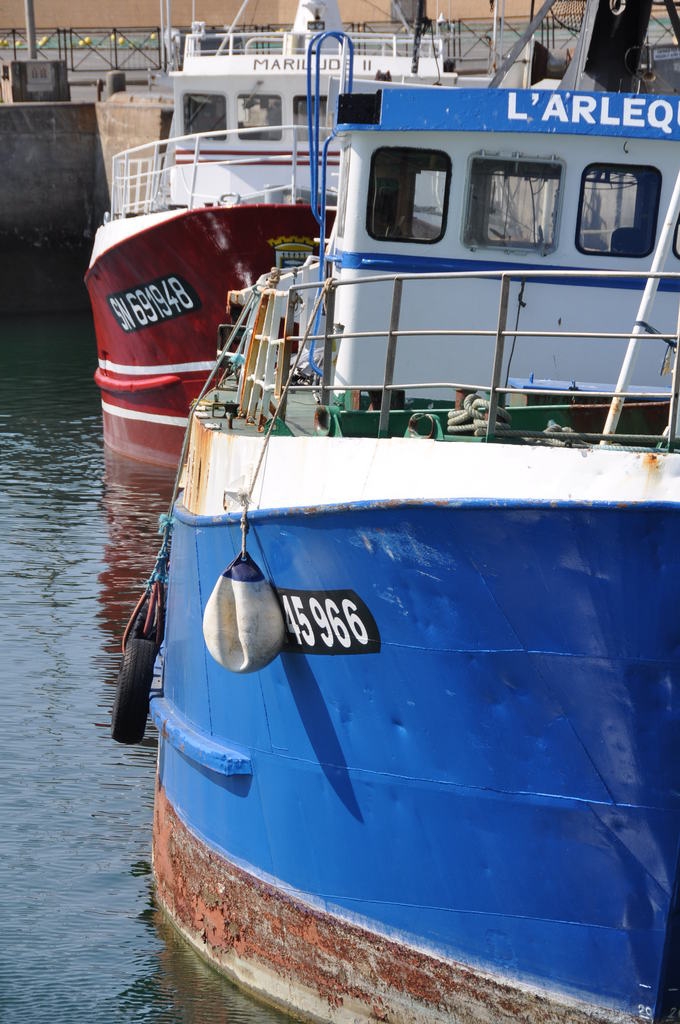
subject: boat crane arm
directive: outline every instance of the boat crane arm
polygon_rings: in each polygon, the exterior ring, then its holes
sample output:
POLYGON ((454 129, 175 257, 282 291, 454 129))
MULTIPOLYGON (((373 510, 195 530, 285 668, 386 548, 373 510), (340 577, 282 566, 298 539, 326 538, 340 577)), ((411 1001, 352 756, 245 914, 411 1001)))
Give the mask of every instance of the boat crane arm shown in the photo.
POLYGON ((500 66, 490 84, 489 88, 495 88, 501 85, 503 79, 533 35, 536 30, 545 18, 557 0, 545 0, 545 2, 539 11, 534 17, 523 34, 516 42, 500 66))
MULTIPOLYGON (((242 14, 248 5, 249 0, 244 0, 240 7, 236 15, 227 30, 227 37, 231 34, 236 26, 242 14)), ((222 42, 221 46, 225 44, 222 42)))
POLYGON ((680 41, 680 18, 678 15, 674 0, 665 0, 665 4, 675 39, 680 41))
POLYGON ((410 28, 403 13, 399 0, 393 0, 392 6, 397 16, 398 20, 400 20, 404 28, 408 31, 410 28))

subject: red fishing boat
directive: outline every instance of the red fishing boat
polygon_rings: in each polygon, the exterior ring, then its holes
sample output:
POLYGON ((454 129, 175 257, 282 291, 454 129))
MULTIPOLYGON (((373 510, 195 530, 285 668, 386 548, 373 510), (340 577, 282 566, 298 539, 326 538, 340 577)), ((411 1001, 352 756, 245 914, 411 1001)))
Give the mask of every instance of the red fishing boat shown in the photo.
MULTIPOLYGON (((218 325, 224 321, 227 292, 250 285, 272 268, 289 269, 315 253, 334 216, 333 201, 322 229, 310 206, 314 172, 310 162, 307 92, 307 47, 318 32, 327 32, 324 53, 319 53, 316 122, 317 141, 322 142, 329 88, 348 71, 348 46, 354 50, 354 77, 374 81, 455 83, 458 76, 447 53, 447 38, 436 25, 430 33, 359 33, 344 37, 336 0, 310 4, 301 0, 291 32, 206 32, 204 23, 195 22, 186 40, 182 70, 173 74, 175 115, 171 138, 123 152, 114 158, 110 214, 97 232, 86 280, 92 306, 98 351, 96 378, 102 397, 104 440, 109 448, 135 459, 170 466, 177 464, 189 410, 214 362, 218 325)), ((340 157, 330 149, 325 191, 333 193, 340 157)))

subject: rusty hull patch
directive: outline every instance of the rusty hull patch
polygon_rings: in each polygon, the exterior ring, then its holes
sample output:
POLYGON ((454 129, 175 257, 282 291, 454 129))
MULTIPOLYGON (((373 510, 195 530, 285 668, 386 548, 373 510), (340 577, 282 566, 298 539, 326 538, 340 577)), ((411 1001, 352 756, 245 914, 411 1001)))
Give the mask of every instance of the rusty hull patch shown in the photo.
POLYGON ((310 906, 228 862, 196 838, 179 819, 157 781, 154 816, 153 845, 154 872, 159 900, 174 922, 195 947, 237 982, 271 1003, 309 1020, 349 1024, 380 1021, 384 1024, 558 1024, 621 1024, 637 1019, 627 1014, 590 1008, 579 1002, 556 1002, 539 992, 505 983, 461 965, 379 935, 310 906))
POLYGON ((648 452, 643 455, 643 464, 650 474, 659 471, 662 465, 663 461, 662 457, 658 454, 653 452, 648 452))
POLYGON ((209 459, 212 447, 213 433, 205 428, 201 422, 194 417, 191 428, 191 435, 186 466, 186 475, 184 499, 184 505, 191 513, 199 514, 204 500, 208 476, 209 459))

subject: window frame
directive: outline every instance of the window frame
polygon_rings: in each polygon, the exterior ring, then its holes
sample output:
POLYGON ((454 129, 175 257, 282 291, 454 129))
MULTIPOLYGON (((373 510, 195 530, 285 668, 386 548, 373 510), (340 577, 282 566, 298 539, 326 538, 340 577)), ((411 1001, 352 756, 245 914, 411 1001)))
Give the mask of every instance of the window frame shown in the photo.
POLYGON ((545 256, 556 251, 559 245, 561 218, 564 199, 566 168, 565 162, 560 157, 523 153, 508 154, 480 151, 469 155, 468 161, 465 190, 465 199, 461 227, 461 242, 464 247, 471 250, 485 249, 492 252, 511 251, 545 256), (487 203, 486 226, 486 239, 470 239, 468 226, 472 223, 471 211, 473 200, 473 170, 476 162, 485 162, 493 164, 545 166, 558 169, 557 182, 557 190, 554 203, 553 229, 551 242, 547 244, 545 240, 529 244, 520 241, 501 238, 497 243, 488 240, 488 226, 490 222, 490 210, 487 203))
MULTIPOLYGON (((612 164, 596 161, 585 166, 581 173, 578 202, 578 211, 574 242, 577 251, 583 255, 607 258, 644 259, 653 252, 656 244, 661 192, 663 183, 663 177, 661 171, 653 165, 631 164, 612 164), (648 248, 643 252, 615 252, 611 247, 605 250, 585 249, 581 243, 581 230, 584 207, 584 193, 586 182, 586 175, 595 168, 600 168, 618 172, 631 173, 637 171, 652 172, 657 180, 657 187, 654 208, 649 221, 650 227, 648 248)), ((629 226, 622 224, 612 229, 610 236, 610 243, 615 231, 629 226)), ((636 197, 636 210, 639 201, 636 197)), ((637 230, 634 225, 632 230, 637 230)))
POLYGON ((222 92, 211 92, 206 90, 201 92, 195 92, 189 91, 182 94, 182 118, 183 134, 187 135, 194 134, 205 134, 206 132, 213 131, 227 132, 228 128, 228 108, 227 97, 222 92), (188 125, 187 106, 187 101, 198 98, 199 97, 209 97, 219 99, 223 105, 224 121, 224 125, 211 129, 196 129, 188 125))
POLYGON ((267 93, 256 91, 249 93, 237 93, 235 98, 236 104, 236 126, 239 140, 246 142, 252 141, 280 142, 283 138, 283 96, 279 93, 267 93), (279 122, 248 126, 240 121, 241 102, 249 100, 278 100, 279 106, 279 122))
MULTIPOLYGON (((451 156, 443 149, 422 148, 400 145, 398 146, 379 146, 372 151, 371 155, 365 217, 365 228, 370 238, 379 242, 408 244, 431 245, 436 244, 442 240, 446 233, 451 190, 452 174, 453 170, 451 156), (424 238, 411 235, 393 235, 375 234, 372 228, 375 221, 375 215, 374 211, 376 183, 375 167, 378 155, 386 153, 416 154, 420 157, 426 154, 443 158, 445 165, 444 200, 441 207, 441 218, 438 234, 432 238, 424 238)), ((411 212, 412 217, 415 207, 411 212)))
POLYGON ((347 219, 348 193, 348 186, 349 180, 352 149, 350 144, 347 142, 341 146, 339 175, 338 182, 339 186, 338 193, 338 207, 336 213, 336 232, 338 239, 344 239, 347 219))
MULTIPOLYGON (((308 127, 307 96, 302 94, 297 94, 292 97, 292 125, 303 130, 297 133, 298 140, 302 142, 308 142, 308 127), (299 107, 304 104, 304 117, 301 121, 299 118, 299 107)), ((321 95, 318 97, 319 105, 319 124, 321 129, 326 128, 327 121, 328 99, 328 95, 321 95)))

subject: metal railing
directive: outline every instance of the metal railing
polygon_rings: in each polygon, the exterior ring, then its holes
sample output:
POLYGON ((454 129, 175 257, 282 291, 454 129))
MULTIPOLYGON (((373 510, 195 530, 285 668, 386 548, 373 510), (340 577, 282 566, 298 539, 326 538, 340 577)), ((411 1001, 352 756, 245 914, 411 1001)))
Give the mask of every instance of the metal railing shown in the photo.
MULTIPOLYGON (((295 48, 296 36, 274 25, 228 33, 223 29, 205 26, 194 32, 180 28, 172 30, 172 43, 169 47, 159 26, 139 28, 43 28, 36 31, 38 58, 66 60, 70 70, 105 70, 158 69, 181 64, 184 56, 235 55, 259 48, 264 52, 282 54, 295 48)), ((434 53, 441 59, 452 58, 460 71, 470 64, 486 68, 493 59, 491 20, 475 22, 458 19, 447 23, 445 31, 433 37, 424 34, 420 46, 421 56, 428 57, 434 53)), ((413 32, 376 23, 371 26, 348 27, 358 55, 411 56, 413 32)), ((28 55, 27 30, 19 28, 0 28, 0 59, 22 59, 28 55)), ((505 19, 505 29, 512 40, 521 34, 527 23, 526 19, 505 19)), ((552 30, 553 45, 569 34, 552 30)), ((656 33, 663 42, 670 41, 672 34, 670 30, 656 33)))
POLYGON ((302 198, 309 199, 309 156, 306 125, 271 126, 215 131, 175 137, 138 146, 113 156, 110 219, 162 211, 176 207, 191 209, 208 204, 231 205, 264 196, 270 201, 284 201, 279 196, 293 203, 302 198), (243 177, 268 177, 267 170, 272 167, 275 181, 235 189, 231 183, 240 169, 255 168, 243 177), (226 156, 219 153, 226 148, 231 150, 226 156), (269 132, 270 139, 263 138, 269 132))
MULTIPOLYGON (((158 27, 140 28, 113 28, 64 29, 56 28, 41 29, 36 32, 36 59, 65 60, 71 72, 85 72, 95 75, 104 73, 110 70, 133 71, 145 71, 160 70, 163 65, 161 32, 158 27)), ((29 44, 26 31, 19 29, 0 29, 0 59, 20 60, 28 57, 29 44)))
MULTIPOLYGON (((439 24, 433 33, 424 33, 420 43, 420 56, 449 62, 459 72, 489 72, 525 31, 529 22, 527 18, 505 18, 495 29, 492 19, 480 20, 456 19, 439 24)), ((213 55, 235 55, 254 52, 275 55, 290 55, 304 52, 306 47, 305 36, 299 37, 279 26, 268 26, 259 31, 227 33, 215 28, 203 28, 198 32, 186 34, 183 50, 186 57, 213 55)), ((358 56, 389 57, 411 57, 413 50, 413 30, 385 23, 366 24, 346 27, 358 56)), ((546 47, 553 50, 564 50, 573 45, 577 34, 549 13, 539 26, 536 37, 546 47)), ((673 45, 675 41, 673 29, 668 18, 652 14, 648 31, 649 46, 673 45)))
MULTIPOLYGON (((168 70, 181 68, 184 55, 207 55, 218 52, 231 54, 242 53, 244 40, 251 40, 249 47, 260 46, 268 52, 282 52, 284 37, 293 35, 280 25, 254 26, 229 34, 221 27, 205 27, 193 33, 185 28, 173 28, 170 34, 157 26, 145 27, 39 28, 36 32, 37 58, 65 60, 71 72, 101 73, 109 70, 138 71, 168 70)), ((434 50, 431 36, 424 34, 421 43, 421 55, 426 57, 436 52, 438 59, 453 61, 457 70, 488 69, 522 34, 528 23, 526 18, 507 18, 503 22, 498 54, 493 53, 493 25, 490 19, 476 21, 459 19, 451 20, 435 39, 434 50)), ((348 27, 358 55, 411 55, 413 33, 390 23, 366 23, 348 27)), ((28 38, 25 28, 0 28, 0 59, 25 59, 28 55, 28 38)), ((575 35, 549 14, 539 28, 537 37, 549 49, 558 49, 573 44, 575 35)), ((648 44, 654 46, 673 46, 676 42, 669 18, 653 13, 648 30, 648 44)))
MULTIPOLYGON (((272 33, 262 32, 253 33, 237 32, 225 33, 201 31, 187 35, 184 52, 186 59, 202 56, 225 56, 230 57, 256 53, 277 56, 305 55, 309 38, 289 31, 272 33)), ((381 57, 411 57, 413 50, 413 37, 404 33, 348 32, 357 54, 381 57)), ((422 57, 442 56, 447 36, 435 35, 433 39, 425 37, 421 43, 420 52, 422 57)))
MULTIPOLYGON (((309 343, 322 348, 321 377, 316 381, 321 405, 327 407, 335 393, 370 395, 379 412, 378 437, 388 437, 393 395, 397 392, 426 396, 449 392, 448 405, 453 408, 462 395, 482 393, 489 399, 484 440, 526 440, 536 443, 554 443, 554 435, 506 426, 497 434, 498 407, 506 408, 507 399, 522 396, 529 403, 546 398, 575 407, 601 403, 603 429, 609 407, 617 399, 661 408, 662 430, 656 433, 578 432, 572 436, 580 443, 617 445, 672 450, 678 448, 678 419, 680 380, 677 357, 680 340, 680 298, 676 329, 663 335, 647 330, 635 335, 633 330, 603 331, 524 330, 508 322, 510 284, 530 280, 547 283, 612 282, 636 277, 642 286, 650 277, 671 285, 680 293, 680 273, 647 274, 618 271, 523 271, 494 271, 433 274, 378 275, 358 280, 303 283, 292 276, 268 291, 260 288, 260 295, 277 301, 281 315, 269 318, 277 326, 283 318, 281 300, 284 295, 285 321, 289 328, 283 337, 277 334, 270 336, 254 322, 241 338, 241 351, 246 351, 251 338, 264 350, 248 361, 257 368, 250 378, 242 374, 238 393, 247 396, 247 404, 238 413, 256 424, 279 396, 290 365, 282 365, 282 354, 294 352, 305 337, 309 343), (594 345, 619 341, 623 349, 631 343, 666 342, 675 355, 669 388, 636 385, 618 391, 614 385, 587 386, 576 390, 571 375, 561 387, 504 382, 506 343, 518 344, 524 338, 547 345, 580 340, 594 345), (471 329, 462 323, 437 329, 402 327, 404 285, 436 281, 444 288, 447 283, 482 279, 498 285, 498 315, 485 329, 471 329), (434 339, 442 345, 454 338, 472 339, 476 345, 487 339, 492 348, 490 379, 478 380, 465 376, 441 379, 434 375, 425 380, 398 379, 395 371, 400 343, 420 345, 426 339, 434 339), (383 329, 365 331, 340 329, 334 324, 337 295, 339 290, 387 285, 392 289, 383 329), (351 339, 367 344, 377 340, 386 346, 381 377, 334 381, 337 347, 351 339), (324 328, 310 334, 305 318, 322 286, 327 290, 324 328), (296 334, 289 329, 295 320, 300 325, 296 334)), ((291 384, 286 393, 309 391, 309 384, 291 384)), ((416 305, 413 294, 408 307, 416 305)), ((461 317, 459 305, 454 316, 461 317)), ((285 419, 285 408, 278 414, 285 419)))

